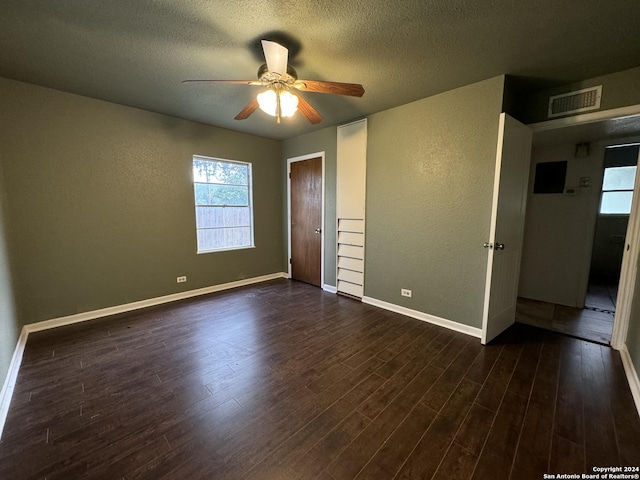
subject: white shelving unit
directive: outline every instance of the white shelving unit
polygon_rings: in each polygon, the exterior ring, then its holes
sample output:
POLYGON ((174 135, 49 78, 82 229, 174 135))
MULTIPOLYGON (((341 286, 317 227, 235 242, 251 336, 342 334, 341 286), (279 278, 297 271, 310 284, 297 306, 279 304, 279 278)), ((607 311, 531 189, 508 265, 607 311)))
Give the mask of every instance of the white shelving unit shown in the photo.
POLYGON ((338 218, 337 249, 337 279, 338 281, 337 290, 341 292, 361 298, 363 296, 364 276, 364 219, 354 219, 338 218))
POLYGON ((365 203, 366 181, 366 145, 367 121, 365 119, 338 127, 337 140, 337 292, 359 298, 363 298, 364 290, 365 240, 365 203))

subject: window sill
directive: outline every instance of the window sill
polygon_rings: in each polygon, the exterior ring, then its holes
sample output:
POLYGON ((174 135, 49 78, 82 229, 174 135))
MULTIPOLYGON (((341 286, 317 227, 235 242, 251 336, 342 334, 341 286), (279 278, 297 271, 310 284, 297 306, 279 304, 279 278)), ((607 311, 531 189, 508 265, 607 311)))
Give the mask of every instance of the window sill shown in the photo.
POLYGON ((248 245, 246 246, 230 247, 217 249, 209 250, 204 250, 195 252, 199 255, 202 254, 214 253, 221 252, 238 250, 251 249, 256 248, 255 245, 248 245))

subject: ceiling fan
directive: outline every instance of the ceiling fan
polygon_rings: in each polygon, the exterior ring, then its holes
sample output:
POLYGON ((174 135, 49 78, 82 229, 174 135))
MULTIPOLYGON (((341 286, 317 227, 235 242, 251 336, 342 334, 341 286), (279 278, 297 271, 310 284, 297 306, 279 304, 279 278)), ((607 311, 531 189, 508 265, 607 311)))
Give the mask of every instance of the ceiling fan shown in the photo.
POLYGON ((313 124, 320 123, 324 118, 300 95, 299 91, 303 91, 361 97, 365 93, 362 85, 358 84, 309 80, 298 80, 296 70, 287 64, 288 60, 288 49, 274 41, 262 40, 262 46, 266 61, 258 70, 258 81, 244 80, 185 80, 181 83, 202 82, 253 85, 267 88, 250 102, 234 119, 241 120, 246 119, 258 108, 275 117, 278 124, 282 117, 290 117, 298 110, 313 124))

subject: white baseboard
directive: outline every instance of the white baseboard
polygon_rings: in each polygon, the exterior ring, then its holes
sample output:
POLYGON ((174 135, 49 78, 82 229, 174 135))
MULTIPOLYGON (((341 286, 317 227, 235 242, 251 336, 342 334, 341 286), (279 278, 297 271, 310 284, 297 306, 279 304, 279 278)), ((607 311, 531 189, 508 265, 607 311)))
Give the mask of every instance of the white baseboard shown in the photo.
POLYGON ((279 272, 276 273, 202 288, 168 295, 101 309, 48 320, 26 325, 25 327, 29 333, 73 324, 117 314, 166 303, 225 290, 281 278, 287 278, 285 273, 279 272))
POLYGON ((619 350, 626 375, 629 386, 639 415, 640 415, 640 381, 637 372, 633 363, 626 344, 623 344, 619 350))
POLYGON ((481 329, 469 326, 412 309, 365 296, 362 298, 362 302, 371 305, 375 306, 407 316, 430 323, 458 332, 469 335, 474 337, 481 338, 481 329))
POLYGON ((331 293, 337 293, 337 287, 332 285, 324 284, 322 288, 323 290, 328 292, 331 293))
POLYGON ((131 311, 193 297, 276 279, 289 278, 285 272, 276 273, 212 286, 140 301, 57 318, 31 324, 25 325, 18 340, 0 395, 0 438, 1 438, 12 397, 27 340, 30 333, 82 322, 117 314, 131 311))
POLYGON ((0 392, 0 439, 1 437, 9 410, 10 405, 17 378, 28 336, 28 331, 23 327, 20 335, 10 363, 8 372, 1 391, 0 392))

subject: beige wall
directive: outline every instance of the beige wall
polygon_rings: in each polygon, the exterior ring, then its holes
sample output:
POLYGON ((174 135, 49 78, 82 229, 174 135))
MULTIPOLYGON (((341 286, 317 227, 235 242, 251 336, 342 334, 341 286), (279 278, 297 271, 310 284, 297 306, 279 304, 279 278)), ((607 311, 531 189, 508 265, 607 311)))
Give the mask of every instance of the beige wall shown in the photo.
POLYGON ((519 289, 519 295, 527 298, 575 307, 583 307, 587 288, 594 234, 601 187, 605 143, 592 143, 589 158, 574 158, 575 144, 568 144, 534 148, 532 152, 531 168, 519 289), (567 161, 566 187, 578 187, 580 177, 590 177, 590 186, 580 189, 579 195, 571 196, 560 194, 532 194, 537 163, 567 161))
POLYGON ((0 78, 0 156, 5 179, 6 216, 9 225, 8 246, 13 269, 13 281, 19 322, 23 324, 281 271, 283 263, 281 146, 279 142, 0 78), (191 166, 193 154, 252 162, 253 168, 256 248, 196 255, 195 221, 191 166), (188 283, 176 285, 177 275, 187 275, 188 283))
POLYGON ((596 273, 604 273, 609 264, 621 261, 622 246, 609 244, 609 235, 624 235, 626 230, 624 223, 620 227, 620 218, 604 218, 600 241, 601 250, 594 253, 598 212, 601 193, 605 148, 612 145, 629 143, 638 141, 638 137, 629 137, 616 140, 604 140, 591 142, 590 155, 585 158, 575 158, 575 143, 533 147, 532 159, 519 290, 519 296, 569 306, 583 308, 593 256, 601 256, 595 262, 596 273), (567 160, 566 188, 579 186, 580 177, 590 177, 590 186, 581 188, 578 196, 567 196, 560 194, 533 194, 536 163, 567 160), (618 230, 611 230, 605 226, 611 222, 615 223, 618 230), (616 257, 616 249, 620 257, 607 260, 610 256, 616 257), (602 249, 606 249, 606 255, 602 255, 602 249))
POLYGON ((20 330, 15 314, 13 295, 10 271, 9 257, 6 244, 7 228, 4 219, 4 206, 6 201, 2 187, 3 182, 2 165, 0 161, 0 388, 7 373, 12 356, 19 336, 20 330))
POLYGON ((504 77, 497 77, 372 115, 368 119, 365 296, 399 305, 474 327, 481 328, 487 257, 482 245, 488 240, 499 121, 503 99, 504 77), (413 297, 407 298, 400 295, 400 288, 412 289, 413 297))

